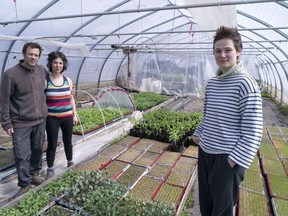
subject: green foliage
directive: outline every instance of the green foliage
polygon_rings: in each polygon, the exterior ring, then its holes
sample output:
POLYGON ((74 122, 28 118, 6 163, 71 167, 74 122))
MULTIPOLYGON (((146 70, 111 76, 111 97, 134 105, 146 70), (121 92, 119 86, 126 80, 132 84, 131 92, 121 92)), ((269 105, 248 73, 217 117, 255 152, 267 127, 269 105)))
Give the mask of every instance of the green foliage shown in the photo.
MULTIPOLYGON (((17 204, 8 208, 0 208, 0 216, 16 216, 39 215, 43 208, 51 202, 51 198, 63 196, 63 201, 69 204, 70 208, 77 206, 89 215, 103 215, 107 216, 118 215, 140 215, 146 216, 163 215, 174 215, 175 211, 175 208, 162 202, 157 201, 144 201, 130 197, 124 198, 125 191, 127 193, 127 188, 121 184, 108 178, 98 170, 90 172, 73 170, 69 170, 62 177, 51 182, 39 191, 30 191, 27 197, 23 199, 17 204)), ((52 211, 46 215, 51 215, 57 211, 57 215, 66 215, 64 209, 59 209, 55 208, 50 210, 52 211)), ((47 214, 42 212, 41 215, 45 215, 47 214)))
POLYGON ((144 116, 144 119, 136 123, 135 127, 143 129, 147 135, 153 132, 157 132, 159 135, 164 133, 168 134, 170 142, 176 142, 182 138, 184 138, 188 132, 193 132, 200 122, 203 114, 201 113, 176 112, 166 109, 161 109, 149 113, 144 116))
POLYGON ((133 99, 137 109, 138 110, 142 111, 147 110, 169 99, 169 96, 163 95, 158 94, 153 92, 140 92, 138 93, 131 93, 130 95, 133 99))
POLYGON ((77 111, 78 116, 80 121, 78 125, 74 126, 73 131, 73 132, 80 133, 82 132, 81 128, 81 124, 84 132, 86 132, 96 128, 104 124, 105 119, 105 123, 109 123, 108 122, 116 119, 121 117, 121 113, 123 115, 129 112, 129 110, 122 108, 121 109, 120 108, 121 112, 120 114, 119 109, 114 108, 106 108, 99 110, 101 109, 95 108, 84 108, 86 109, 81 109, 77 111), (102 114, 103 112, 103 116, 102 118, 102 114), (103 119, 104 116, 104 120, 103 119))
POLYGON ((136 199, 132 196, 129 196, 119 202, 117 206, 117 215, 126 216, 134 216, 138 215, 145 216, 156 216, 154 215, 161 216, 171 216, 175 214, 175 207, 170 204, 164 202, 158 201, 149 201, 140 199, 136 199))
POLYGON ((278 105, 278 110, 279 108, 280 113, 286 116, 288 116, 288 106, 286 105, 280 105, 282 104, 278 105))
POLYGON ((263 97, 271 98, 271 94, 267 92, 262 92, 261 95, 263 97))

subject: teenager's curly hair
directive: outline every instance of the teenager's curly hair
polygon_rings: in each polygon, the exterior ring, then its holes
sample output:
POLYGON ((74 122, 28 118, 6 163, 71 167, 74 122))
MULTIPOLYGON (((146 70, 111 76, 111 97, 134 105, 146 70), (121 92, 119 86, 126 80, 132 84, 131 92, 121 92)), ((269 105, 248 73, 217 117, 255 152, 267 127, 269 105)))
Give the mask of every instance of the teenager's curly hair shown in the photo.
POLYGON ((230 39, 233 41, 235 49, 240 52, 242 51, 243 47, 241 36, 237 29, 237 28, 221 26, 221 27, 218 28, 215 35, 214 36, 213 45, 213 49, 214 51, 215 43, 218 41, 222 39, 230 39))

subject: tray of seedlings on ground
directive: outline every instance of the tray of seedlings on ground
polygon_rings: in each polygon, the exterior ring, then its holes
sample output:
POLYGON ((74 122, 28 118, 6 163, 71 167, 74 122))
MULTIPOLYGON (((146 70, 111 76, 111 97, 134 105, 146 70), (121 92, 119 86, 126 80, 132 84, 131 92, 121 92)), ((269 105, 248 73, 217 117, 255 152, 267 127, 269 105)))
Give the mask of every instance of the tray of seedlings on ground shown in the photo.
POLYGON ((176 207, 177 208, 185 191, 183 187, 178 186, 165 183, 164 183, 157 192, 153 200, 161 200, 166 202, 176 207))
POLYGON ((263 136, 262 139, 261 144, 259 150, 259 154, 262 159, 278 160, 279 158, 274 146, 271 141, 268 137, 269 136, 263 136))
POLYGON ((261 171, 260 168, 260 163, 262 159, 260 158, 259 160, 258 155, 256 155, 252 161, 251 166, 250 164, 249 170, 254 170, 252 171, 260 172, 261 171))
POLYGON ((260 172, 258 172, 251 170, 247 169, 249 170, 246 170, 243 182, 242 181, 241 187, 242 189, 250 191, 261 194, 265 195, 264 183, 262 175, 260 172))
POLYGON ((82 163, 76 166, 78 170, 94 171, 95 170, 100 169, 101 171, 102 167, 104 167, 109 163, 112 161, 110 159, 105 157, 98 156, 94 158, 85 163, 82 163))
POLYGON ((143 150, 138 149, 134 148, 130 148, 128 149, 115 159, 117 159, 119 161, 123 161, 128 163, 132 163, 132 162, 140 157, 146 152, 143 150))
POLYGON ((133 148, 144 150, 147 150, 155 144, 156 144, 157 141, 145 138, 142 138, 141 140, 134 145, 133 144, 133 148))
POLYGON ((166 181, 166 183, 172 184, 173 185, 177 185, 186 188, 193 177, 197 171, 197 166, 198 160, 194 158, 185 157, 181 156, 182 157, 178 160, 171 173, 168 177, 166 181))
POLYGON ((274 199, 273 197, 273 211, 274 215, 281 216, 286 216, 288 211, 288 201, 287 199, 283 199, 275 197, 274 199))
POLYGON ((162 154, 164 151, 168 149, 169 145, 166 143, 160 142, 158 141, 156 142, 151 146, 150 147, 148 150, 150 152, 158 153, 162 154))
POLYGON ((187 188, 186 187, 191 177, 191 173, 187 172, 181 172, 178 170, 172 170, 172 171, 166 180, 165 183, 169 183, 171 185, 178 186, 183 188, 187 188))
POLYGON ((130 136, 128 135, 126 136, 117 142, 115 143, 118 145, 119 145, 130 146, 128 147, 132 146, 142 140, 141 139, 141 138, 133 136, 130 136))
POLYGON ((285 177, 276 175, 270 175, 268 176, 268 180, 269 192, 270 192, 272 197, 275 197, 284 199, 288 200, 288 178, 286 175, 285 177))
POLYGON ((186 172, 192 174, 195 170, 196 166, 198 162, 198 160, 194 158, 184 157, 182 156, 177 162, 177 163, 173 169, 174 170, 180 172, 186 172))
POLYGON ((130 143, 126 142, 128 143, 123 144, 125 143, 119 143, 119 144, 117 143, 110 146, 105 149, 101 152, 100 153, 99 155, 102 157, 104 157, 108 158, 113 159, 117 157, 127 150, 129 147, 130 143))
POLYGON ((123 172, 124 169, 130 166, 130 164, 122 161, 113 160, 112 162, 107 165, 108 166, 103 167, 102 171, 106 173, 109 178, 113 178, 115 177, 122 172, 123 172))
POLYGON ((281 134, 282 134, 285 141, 288 142, 288 127, 280 127, 279 130, 280 128, 281 134))
POLYGON ((283 161, 288 158, 288 142, 287 142, 282 138, 284 137, 276 137, 274 138, 273 139, 273 143, 275 147, 280 159, 283 161))
POLYGON ((162 164, 170 166, 174 165, 181 156, 182 155, 178 152, 165 151, 160 157, 157 161, 158 164, 162 164))
POLYGON ((286 173, 288 173, 288 158, 284 158, 286 159, 282 161, 284 168, 286 173))
POLYGON ((268 175, 275 175, 279 176, 286 177, 287 175, 284 168, 282 163, 279 159, 277 160, 262 159, 263 169, 264 173, 268 175))
POLYGON ((269 216, 269 205, 267 202, 265 195, 246 190, 241 188, 240 191, 237 214, 235 215, 240 216, 250 216, 254 215, 269 216))
POLYGON ((132 190, 130 193, 133 196, 147 200, 151 200, 152 198, 152 196, 161 185, 164 182, 158 179, 146 176, 143 176, 132 190))
POLYGON ((26 196, 9 206, 3 207, 0 210, 0 215, 85 215, 125 215, 129 212, 133 215, 138 215, 149 216, 152 211, 153 215, 167 215, 171 216, 175 214, 175 208, 161 201, 145 201, 136 197, 126 196, 127 191, 127 187, 117 182, 110 179, 100 171, 83 172, 71 169, 60 177, 59 177, 40 188, 38 191, 30 190, 26 196))
MULTIPOLYGON (((257 154, 254 158, 249 168, 245 172, 244 179, 240 186, 240 191, 238 203, 237 208, 237 216, 256 215, 269 215, 270 210, 269 206, 270 200, 266 198, 268 197, 266 190, 266 179, 263 175, 261 170, 261 164, 262 158, 259 158, 260 155, 259 150, 257 154)), ((261 143, 260 147, 263 144, 261 143)), ((264 136, 265 138, 265 133, 264 136)))
POLYGON ((182 156, 190 157, 194 158, 198 158, 198 146, 192 145, 188 146, 182 153, 182 156))
POLYGON ((142 156, 134 161, 133 162, 134 165, 136 165, 144 167, 151 167, 156 161, 160 156, 160 155, 161 154, 157 153, 146 151, 142 156))
POLYGON ((147 176, 148 176, 159 179, 164 180, 167 178, 170 173, 170 172, 172 169, 172 167, 168 165, 165 165, 156 163, 147 174, 147 176))
POLYGON ((120 175, 119 176, 116 180, 121 183, 125 185, 126 187, 131 188, 136 181, 144 174, 146 173, 144 172, 148 170, 147 169, 143 167, 134 165, 131 165, 127 170, 120 175))

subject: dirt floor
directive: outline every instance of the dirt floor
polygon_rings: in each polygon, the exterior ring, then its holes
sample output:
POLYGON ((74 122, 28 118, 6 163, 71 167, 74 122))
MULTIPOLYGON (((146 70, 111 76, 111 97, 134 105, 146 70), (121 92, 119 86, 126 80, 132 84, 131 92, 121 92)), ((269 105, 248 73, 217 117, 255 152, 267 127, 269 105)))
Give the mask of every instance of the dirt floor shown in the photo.
MULTIPOLYGON (((282 127, 288 127, 288 116, 285 116, 281 114, 278 110, 277 105, 274 101, 268 98, 263 98, 263 120, 264 130, 266 129, 265 128, 270 126, 277 127, 277 126, 282 127)), ((203 99, 200 99, 196 97, 192 97, 192 100, 183 107, 182 110, 188 112, 202 112, 203 110, 203 99)), ((191 213, 191 215, 196 216, 200 216, 199 204, 198 195, 198 182, 196 177, 196 181, 192 189, 193 191, 193 195, 194 205, 190 207, 187 211, 191 213)))

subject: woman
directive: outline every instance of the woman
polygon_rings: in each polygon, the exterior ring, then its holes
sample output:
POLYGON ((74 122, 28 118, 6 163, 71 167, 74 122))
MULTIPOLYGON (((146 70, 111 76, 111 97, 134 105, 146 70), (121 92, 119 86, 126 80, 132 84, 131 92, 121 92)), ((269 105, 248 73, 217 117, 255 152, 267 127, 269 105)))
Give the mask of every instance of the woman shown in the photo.
POLYGON ((241 37, 236 28, 230 28, 221 26, 216 32, 213 43, 213 49, 214 57, 219 68, 216 73, 216 76, 208 81, 205 89, 204 110, 204 115, 199 125, 193 135, 193 141, 199 145, 198 162, 199 198, 201 215, 206 216, 233 215, 233 208, 237 201, 238 197, 240 183, 244 178, 245 169, 249 167, 260 145, 263 127, 262 110, 262 101, 259 89, 253 77, 246 73, 243 65, 239 58, 242 51, 242 42, 241 37))
POLYGON ((48 55, 48 61, 47 66, 50 72, 50 73, 46 78, 46 90, 45 90, 47 106, 48 106, 48 114, 46 128, 48 144, 46 155, 47 165, 48 165, 46 178, 48 179, 54 176, 54 169, 53 167, 54 163, 57 144, 59 128, 61 128, 62 134, 62 139, 64 144, 64 148, 67 161, 67 167, 72 166, 73 164, 73 154, 72 137, 73 125, 78 123, 76 108, 74 98, 72 94, 72 89, 73 85, 71 79, 67 77, 62 74, 67 68, 68 61, 65 55, 61 52, 56 51, 52 52, 48 55))

